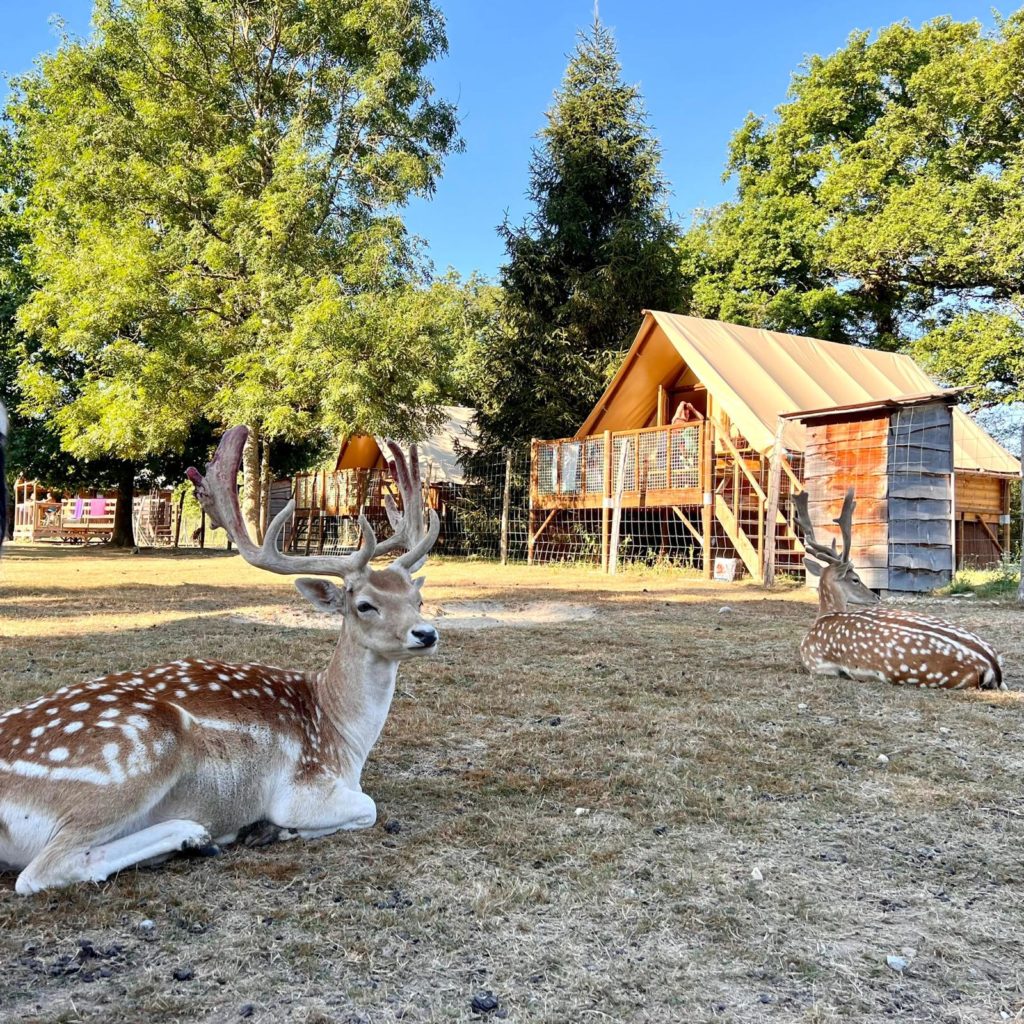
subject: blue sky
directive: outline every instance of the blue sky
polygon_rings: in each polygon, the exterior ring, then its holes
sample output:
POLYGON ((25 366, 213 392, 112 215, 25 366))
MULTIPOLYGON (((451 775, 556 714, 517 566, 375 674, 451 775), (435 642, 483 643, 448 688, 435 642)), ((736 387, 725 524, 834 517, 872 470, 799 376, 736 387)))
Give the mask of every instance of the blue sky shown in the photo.
MULTIPOLYGON (((767 114, 784 99, 791 75, 808 54, 836 51, 854 29, 874 29, 905 18, 915 25, 940 15, 992 24, 989 0, 864 0, 853 6, 810 0, 770 4, 749 0, 713 4, 681 0, 601 0, 601 17, 615 31, 626 79, 641 86, 652 126, 663 147, 663 171, 672 188, 671 208, 681 218, 729 197, 732 187, 720 181, 729 138, 749 111, 767 114)), ((530 150, 574 44, 576 30, 590 22, 594 0, 515 0, 503 4, 479 0, 438 0, 447 18, 450 53, 432 72, 440 94, 457 102, 467 151, 451 158, 433 200, 411 204, 406 219, 411 230, 426 240, 428 253, 439 271, 450 265, 466 275, 474 270, 493 276, 504 257, 495 229, 507 211, 515 223, 529 210, 525 198, 530 150)), ((0 0, 5 30, 0 46, 0 70, 13 75, 30 67, 36 54, 57 46, 51 18, 59 15, 73 33, 88 33, 90 0, 0 0)))

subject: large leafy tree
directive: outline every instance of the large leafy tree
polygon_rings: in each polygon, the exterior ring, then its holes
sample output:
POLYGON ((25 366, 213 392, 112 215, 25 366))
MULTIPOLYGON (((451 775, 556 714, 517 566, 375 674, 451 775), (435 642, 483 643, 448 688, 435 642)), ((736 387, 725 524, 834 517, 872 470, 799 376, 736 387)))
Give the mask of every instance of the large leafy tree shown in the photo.
POLYGON ((259 442, 308 436, 326 426, 389 428, 401 434, 430 416, 450 360, 423 307, 412 249, 397 211, 410 196, 430 194, 445 154, 458 144, 454 108, 435 97, 425 68, 446 49, 442 17, 430 0, 98 0, 90 41, 69 41, 18 84, 7 114, 27 165, 29 183, 22 210, 29 238, 24 256, 39 286, 18 313, 28 343, 20 379, 25 410, 49 413, 67 451, 86 458, 109 454, 132 460, 182 448, 194 425, 203 420, 249 423, 255 440, 246 454, 246 505, 253 524, 260 490, 259 442))
POLYGON ((484 365, 480 420, 485 442, 493 447, 532 436, 558 436, 575 430, 598 396, 612 366, 633 337, 643 307, 674 309, 681 297, 673 247, 678 234, 665 209, 667 189, 659 170, 660 149, 647 123, 639 89, 624 82, 612 35, 596 21, 589 32, 580 35, 531 160, 529 193, 534 209, 522 226, 502 225, 508 259, 500 274, 504 292, 503 306, 482 354, 484 365))
POLYGON ((1024 384, 1021 351, 1024 278, 1024 77, 1024 9, 985 32, 980 25, 939 18, 916 29, 902 22, 872 35, 858 32, 832 56, 811 58, 793 81, 789 97, 770 122, 751 116, 732 140, 728 171, 737 181, 737 199, 697 220, 680 249, 697 314, 891 348, 911 346, 949 383, 975 385, 977 402, 1020 398, 1024 384))

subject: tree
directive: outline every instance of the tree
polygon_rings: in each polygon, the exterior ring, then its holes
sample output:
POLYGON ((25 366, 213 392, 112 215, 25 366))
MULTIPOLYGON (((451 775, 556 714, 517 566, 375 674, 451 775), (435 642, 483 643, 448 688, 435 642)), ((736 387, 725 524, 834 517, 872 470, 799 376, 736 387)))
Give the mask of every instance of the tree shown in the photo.
POLYGON ((682 294, 672 246, 678 234, 665 209, 667 189, 659 170, 660 149, 648 125, 638 88, 624 84, 612 34, 596 20, 588 33, 581 34, 531 160, 529 196, 535 208, 524 224, 516 228, 506 220, 500 229, 509 259, 500 272, 504 294, 501 313, 483 350, 484 378, 480 420, 485 444, 494 447, 535 436, 559 436, 575 430, 600 393, 611 368, 630 341, 644 307, 675 309, 682 294))
MULTIPOLYGON (((405 333, 419 310, 415 256, 397 211, 410 196, 430 194, 445 154, 458 145, 454 107, 435 98, 425 68, 446 51, 442 17, 430 0, 229 0, 99 0, 90 42, 69 41, 18 84, 7 114, 29 170, 23 213, 29 239, 25 259, 39 285, 17 318, 28 339, 19 381, 25 410, 50 414, 65 449, 82 458, 113 454, 132 461, 181 449, 195 423, 246 422, 263 448, 275 438, 300 439, 327 426, 390 426, 397 431, 430 416, 437 389, 422 384, 446 373, 445 349, 435 350, 428 332, 405 333)), ((262 460, 254 443, 246 458, 246 517, 255 527, 262 460)))
POLYGON ((846 47, 828 57, 812 57, 794 78, 788 98, 771 122, 751 116, 733 138, 727 173, 737 180, 737 199, 696 222, 680 249, 696 313, 886 348, 904 348, 917 340, 916 352, 944 380, 978 386, 977 401, 1010 400, 1024 388, 1020 351, 1024 277, 1024 107, 1018 85, 1024 75, 1024 9, 985 32, 978 23, 939 18, 915 29, 902 22, 877 33, 853 33, 846 47))

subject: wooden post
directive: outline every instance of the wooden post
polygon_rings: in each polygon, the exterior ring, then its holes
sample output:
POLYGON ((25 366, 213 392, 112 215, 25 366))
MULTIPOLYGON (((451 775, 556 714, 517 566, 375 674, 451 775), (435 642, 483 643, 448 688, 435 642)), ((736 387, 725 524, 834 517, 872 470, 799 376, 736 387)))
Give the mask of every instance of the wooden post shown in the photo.
POLYGON ((666 426, 668 417, 668 411, 667 407, 668 399, 667 391, 663 385, 659 385, 658 389, 657 404, 657 426, 666 426))
POLYGON ((201 519, 199 545, 200 549, 205 549, 206 527, 206 514, 204 508, 201 512, 201 519))
POLYGON ((604 433, 604 456, 602 502, 602 548, 601 565, 603 570, 607 572, 609 564, 610 539, 610 526, 612 491, 612 434, 607 429, 604 433))
POLYGON ((512 466, 512 454, 510 449, 506 454, 504 481, 500 527, 499 545, 500 561, 502 565, 506 565, 508 561, 508 540, 511 486, 512 466))
POLYGON ((702 436, 703 443, 701 480, 702 494, 702 512, 704 577, 711 580, 713 567, 712 558, 712 530, 714 481, 713 477, 714 457, 714 442, 713 425, 711 419, 706 419, 702 436))
POLYGON ((537 439, 531 439, 529 478, 529 490, 527 548, 527 562, 528 566, 533 564, 534 560, 535 534, 534 530, 535 514, 533 505, 534 495, 537 491, 537 439))
POLYGON ((187 492, 183 490, 179 498, 173 546, 173 550, 177 550, 179 546, 181 528, 183 513, 183 508, 187 492))
POLYGON ((765 550, 763 564, 763 586, 767 589, 773 588, 776 574, 776 549, 777 532, 776 521, 779 509, 781 488, 784 422, 780 416, 777 421, 777 426, 771 460, 767 501, 767 508, 763 510, 765 538, 765 550))
POLYGON ((1022 425, 1021 438, 1021 504, 1022 526, 1022 544, 1021 567, 1021 577, 1018 588, 1018 603, 1024 606, 1024 425, 1022 425))
POLYGON ((625 469, 630 442, 625 440, 621 450, 619 464, 618 480, 615 490, 614 506, 612 514, 610 546, 610 555, 607 572, 611 575, 615 575, 617 570, 618 554, 625 469))

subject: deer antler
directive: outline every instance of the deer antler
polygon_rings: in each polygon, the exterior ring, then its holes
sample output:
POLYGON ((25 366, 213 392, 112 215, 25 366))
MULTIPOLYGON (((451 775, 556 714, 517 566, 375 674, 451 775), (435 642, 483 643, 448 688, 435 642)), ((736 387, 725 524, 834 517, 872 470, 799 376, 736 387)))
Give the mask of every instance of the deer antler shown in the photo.
POLYGON ((440 524, 437 514, 432 508, 428 512, 428 526, 424 524, 423 495, 417 447, 410 445, 408 462, 402 450, 393 440, 385 442, 393 457, 388 463, 392 476, 397 483, 402 501, 401 514, 391 494, 385 495, 385 510, 393 530, 393 535, 377 545, 377 555, 404 547, 407 551, 392 563, 412 573, 422 567, 439 534, 440 524))
POLYGON ((834 538, 830 546, 822 545, 815 540, 814 528, 809 515, 807 490, 793 496, 797 522, 803 535, 803 542, 808 554, 827 564, 842 564, 846 561, 849 549, 848 532, 852 516, 852 507, 847 517, 847 504, 852 502, 853 494, 852 488, 848 493, 842 514, 838 523, 846 516, 846 532, 844 532, 844 551, 842 557, 838 554, 834 538))
POLYGON ((359 549, 348 556, 288 556, 277 550, 277 539, 294 510, 295 503, 292 499, 274 519, 268 528, 262 545, 258 546, 250 539, 239 508, 237 489, 237 476, 248 431, 246 426, 237 426, 225 432, 214 456, 207 465, 205 477, 192 466, 185 473, 195 486, 197 498, 215 526, 222 526, 243 557, 251 565, 284 575, 307 573, 345 578, 364 573, 377 548, 375 533, 363 515, 358 518, 363 538, 359 549))

